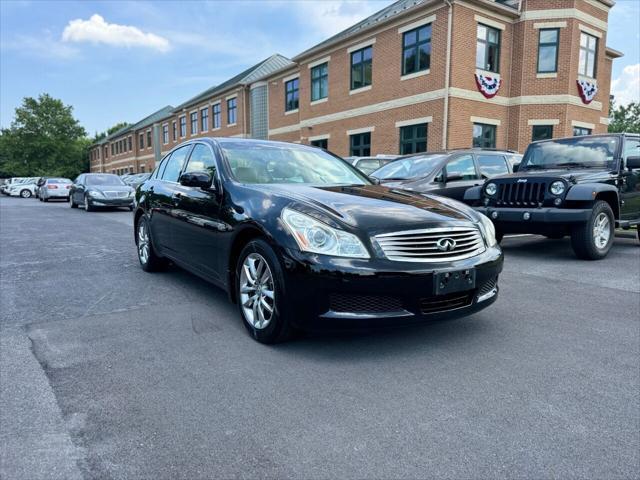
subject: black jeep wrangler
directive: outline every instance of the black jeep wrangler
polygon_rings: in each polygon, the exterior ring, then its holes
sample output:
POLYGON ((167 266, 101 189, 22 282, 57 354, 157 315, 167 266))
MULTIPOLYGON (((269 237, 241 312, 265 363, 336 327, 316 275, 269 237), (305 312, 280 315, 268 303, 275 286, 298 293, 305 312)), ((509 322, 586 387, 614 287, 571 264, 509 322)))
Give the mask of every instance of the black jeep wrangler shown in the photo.
POLYGON ((640 224, 640 134, 605 134, 539 141, 530 144, 516 173, 499 176, 485 182, 483 186, 470 189, 465 193, 465 201, 493 220, 499 240, 505 233, 521 233, 540 234, 555 239, 570 235, 575 254, 582 259, 600 259, 606 256, 612 245, 616 227, 627 229, 640 224))

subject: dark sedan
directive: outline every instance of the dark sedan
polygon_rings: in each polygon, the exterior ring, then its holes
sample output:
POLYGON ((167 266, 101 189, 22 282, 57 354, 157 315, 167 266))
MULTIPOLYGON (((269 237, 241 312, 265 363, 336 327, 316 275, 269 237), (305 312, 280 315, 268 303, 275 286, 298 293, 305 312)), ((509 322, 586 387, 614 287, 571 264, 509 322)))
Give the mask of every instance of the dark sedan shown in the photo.
POLYGON ((497 299, 497 280, 504 261, 490 221, 470 208, 452 200, 411 193, 376 185, 346 162, 322 150, 295 144, 252 140, 204 138, 183 143, 167 154, 147 181, 137 189, 134 223, 135 240, 142 269, 150 271, 164 267, 168 259, 225 289, 239 308, 244 324, 255 339, 266 344, 283 340, 296 328, 327 328, 366 327, 465 316, 485 308, 497 299))
POLYGON ((432 153, 423 153, 406 157, 384 166, 369 175, 387 186, 420 193, 429 192, 463 201, 466 190, 471 187, 482 185, 485 179, 512 172, 515 164, 520 161, 521 156, 513 152, 505 151, 474 149, 432 153))
POLYGON ((133 211, 134 203, 134 189, 124 183, 120 177, 114 174, 82 174, 77 177, 69 191, 69 201, 71 208, 76 208, 81 204, 87 212, 102 207, 126 207, 133 211))

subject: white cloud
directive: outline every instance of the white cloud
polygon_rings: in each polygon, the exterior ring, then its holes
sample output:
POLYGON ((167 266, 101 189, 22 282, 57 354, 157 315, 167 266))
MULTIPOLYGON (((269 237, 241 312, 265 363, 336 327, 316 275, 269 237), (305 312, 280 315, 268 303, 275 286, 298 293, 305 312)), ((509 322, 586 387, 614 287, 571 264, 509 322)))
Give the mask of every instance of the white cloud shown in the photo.
POLYGON ((379 2, 365 1, 328 0, 317 2, 295 2, 300 17, 303 22, 326 37, 332 36, 362 20, 385 6, 379 2))
POLYGON ((51 36, 49 32, 45 31, 40 35, 36 36, 18 35, 14 38, 0 43, 0 50, 9 50, 48 60, 70 60, 79 57, 79 51, 74 47, 58 41, 51 36))
POLYGON ((152 33, 146 33, 134 26, 122 25, 107 23, 102 16, 95 14, 88 20, 77 19, 70 21, 63 31, 62 36, 63 41, 68 42, 87 42, 96 44, 101 43, 113 46, 124 47, 142 47, 151 48, 163 52, 169 51, 170 45, 167 39, 152 33))
POLYGON ((617 105, 626 105, 632 102, 640 102, 640 63, 637 64, 625 66, 620 76, 614 79, 611 84, 611 92, 615 97, 615 101, 617 105))

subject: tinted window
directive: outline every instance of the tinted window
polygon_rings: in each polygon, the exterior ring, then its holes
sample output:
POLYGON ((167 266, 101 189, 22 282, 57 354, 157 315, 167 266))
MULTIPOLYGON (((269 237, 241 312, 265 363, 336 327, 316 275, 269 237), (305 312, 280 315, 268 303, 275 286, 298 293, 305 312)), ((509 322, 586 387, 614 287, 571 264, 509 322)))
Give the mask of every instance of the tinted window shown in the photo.
POLYGON ((87 175, 85 179, 86 185, 101 186, 110 186, 125 185, 121 178, 116 175, 110 174, 106 174, 102 175, 87 175))
POLYGON ((162 180, 173 182, 177 182, 187 155, 192 145, 186 145, 175 150, 167 161, 163 172, 162 173, 162 180))
POLYGON ((493 155, 478 155, 477 158, 481 175, 488 177, 492 177, 498 175, 509 173, 507 165, 505 160, 503 156, 493 155))
POLYGON ((54 179, 49 179, 45 181, 49 184, 68 184, 72 182, 68 179, 60 178, 56 178, 54 179))
POLYGON ((419 157, 413 157, 399 160, 389 163, 373 173, 376 178, 389 180, 394 179, 399 179, 420 178, 429 175, 434 169, 439 167, 441 160, 446 157, 443 155, 427 155, 419 157))
POLYGON ((627 138, 625 142, 624 153, 624 157, 633 156, 640 156, 640 140, 631 139, 627 138))
POLYGON ((475 169, 473 159, 471 155, 465 155, 454 160, 447 164, 445 168, 446 172, 447 181, 473 180, 478 178, 475 169))
POLYGON ((272 183, 287 184, 291 183, 321 185, 333 184, 348 185, 364 185, 370 183, 368 179, 345 162, 319 149, 293 145, 279 144, 232 142, 223 142, 222 148, 230 169, 235 179, 243 183, 272 183))
POLYGON ((206 171, 212 174, 215 170, 216 166, 215 160, 212 151, 207 145, 201 144, 196 144, 190 157, 190 159, 184 172, 206 171))

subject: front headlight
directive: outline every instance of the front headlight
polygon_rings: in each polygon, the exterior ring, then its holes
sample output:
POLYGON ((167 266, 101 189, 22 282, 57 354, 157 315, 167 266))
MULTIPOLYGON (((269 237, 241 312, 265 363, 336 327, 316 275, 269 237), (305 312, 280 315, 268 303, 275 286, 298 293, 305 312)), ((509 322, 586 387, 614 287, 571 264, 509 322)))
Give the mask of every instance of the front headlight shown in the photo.
POLYGON ((488 247, 492 247, 497 244, 495 227, 491 220, 484 215, 480 214, 480 221, 479 223, 481 231, 482 232, 488 247))
POLYGON ((89 190, 88 189, 87 194, 92 197, 103 198, 104 196, 104 195, 101 191, 97 190, 89 190))
POLYGON ((553 195, 557 195, 558 196, 563 194, 565 190, 565 186, 564 182, 560 181, 554 181, 550 186, 550 191, 553 195))
POLYGON ((487 195, 492 196, 496 194, 497 192, 497 185, 494 183, 488 183, 485 188, 485 191, 487 195))
POLYGON ((282 210, 281 218, 292 234, 301 250, 308 252, 341 257, 364 258, 370 257, 361 241, 354 235, 331 227, 306 215, 291 209, 286 208, 282 210))

